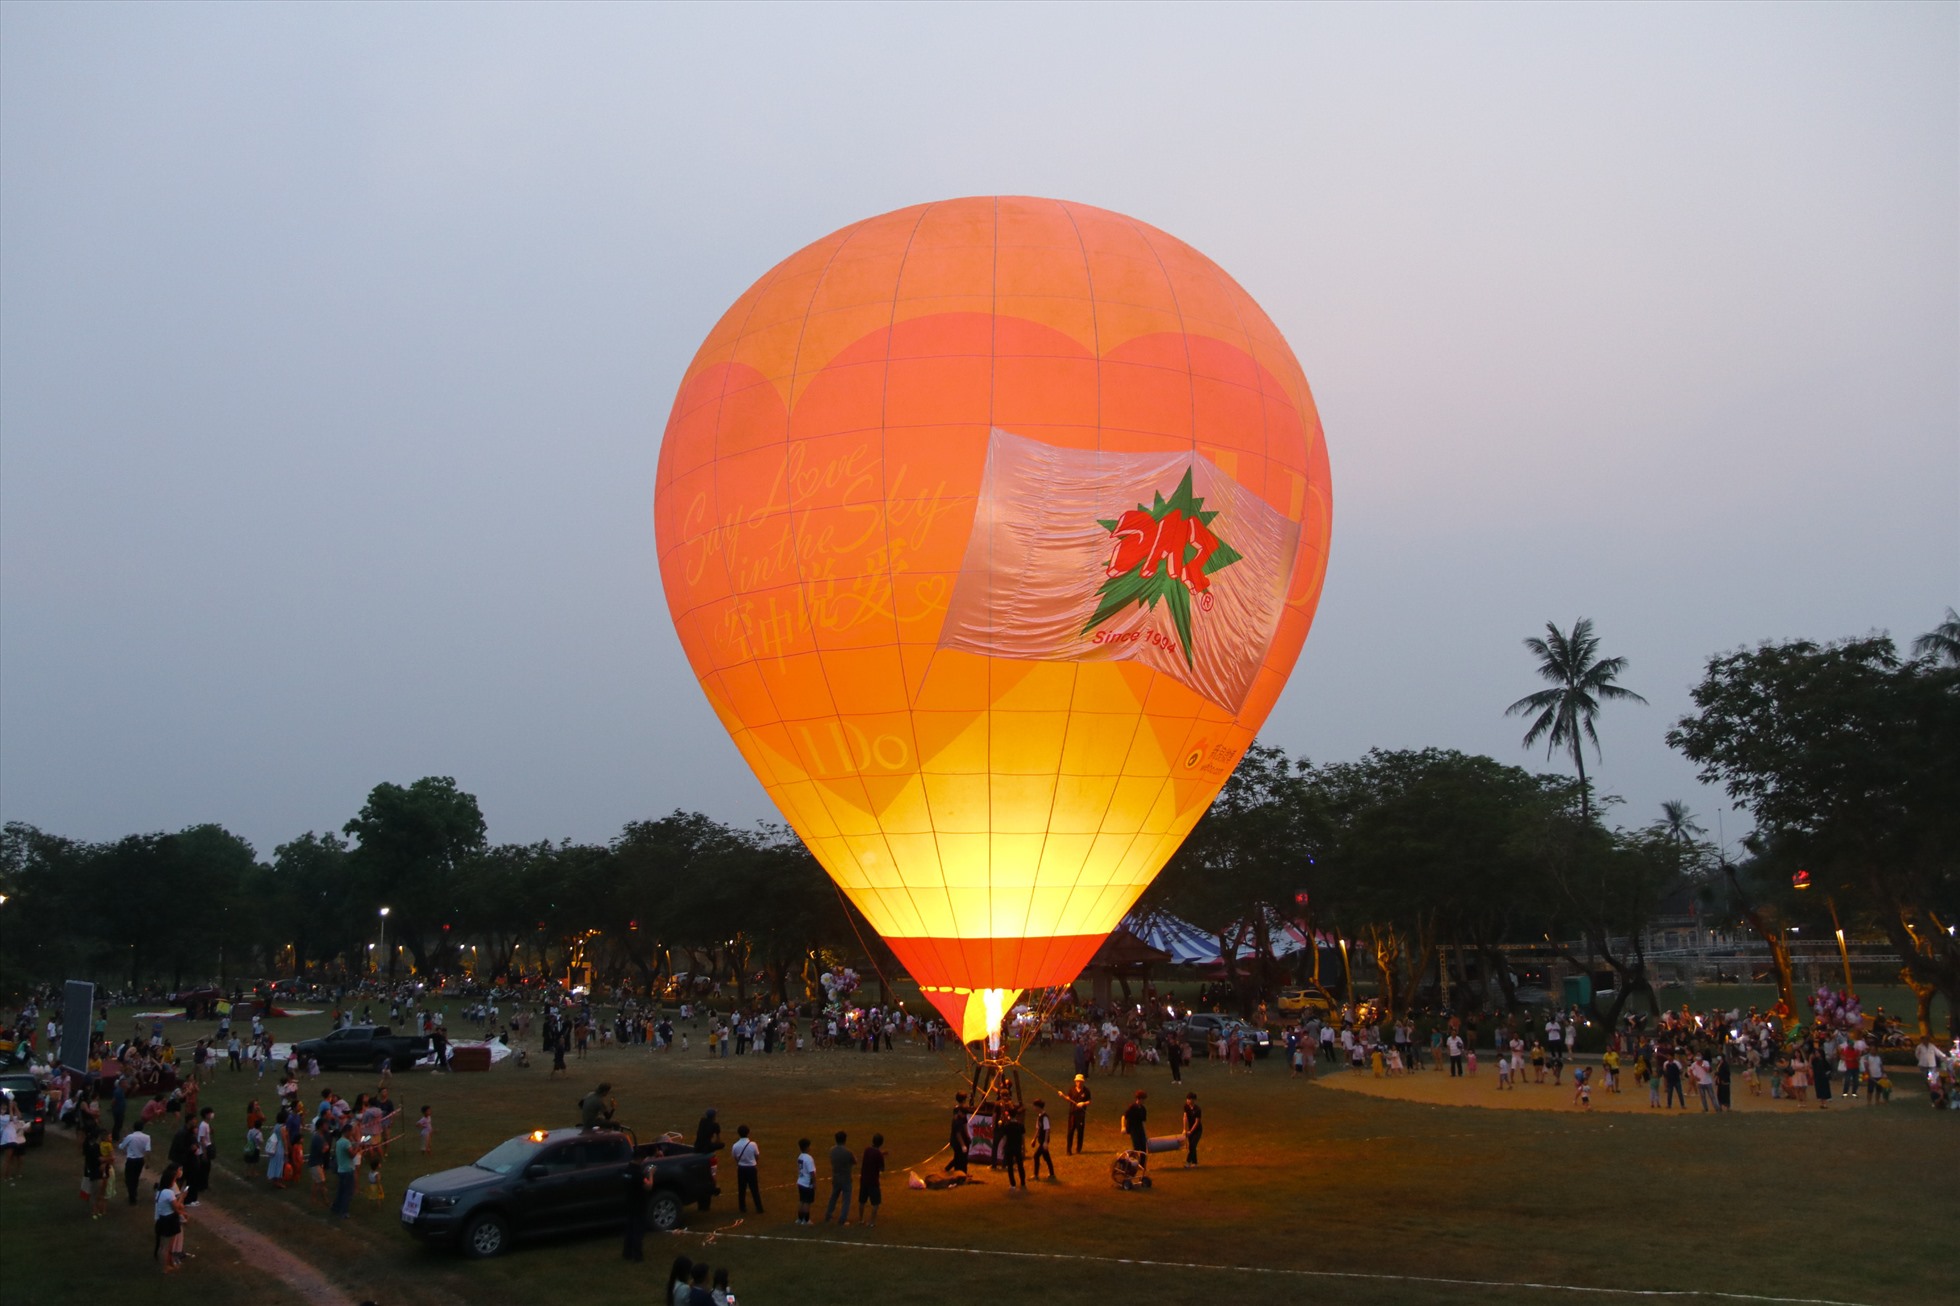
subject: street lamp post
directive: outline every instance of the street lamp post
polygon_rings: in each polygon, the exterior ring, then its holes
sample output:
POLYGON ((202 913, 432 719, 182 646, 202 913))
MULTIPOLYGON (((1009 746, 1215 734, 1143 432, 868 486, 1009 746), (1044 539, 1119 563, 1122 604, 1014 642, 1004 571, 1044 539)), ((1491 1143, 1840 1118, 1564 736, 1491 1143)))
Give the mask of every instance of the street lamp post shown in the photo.
POLYGON ((386 944, 386 922, 390 912, 390 907, 384 905, 379 908, 378 914, 380 921, 380 951, 381 955, 377 960, 377 971, 378 975, 382 974, 382 968, 387 965, 388 955, 386 944))

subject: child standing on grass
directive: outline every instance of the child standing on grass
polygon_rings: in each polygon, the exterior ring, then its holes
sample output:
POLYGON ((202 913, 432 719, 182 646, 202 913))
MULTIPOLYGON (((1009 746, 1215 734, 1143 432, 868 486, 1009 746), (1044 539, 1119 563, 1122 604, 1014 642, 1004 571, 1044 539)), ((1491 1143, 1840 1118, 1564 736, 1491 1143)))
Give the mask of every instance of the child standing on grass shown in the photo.
POLYGON ((1500 1056, 1497 1061, 1497 1089, 1501 1091, 1512 1088, 1512 1070, 1509 1061, 1500 1056))
POLYGON ((1574 1068, 1574 1102, 1584 1109, 1590 1109, 1590 1096, 1591 1088, 1589 1067, 1579 1066, 1574 1068))
POLYGON ((425 1155, 432 1154, 433 1137, 435 1130, 431 1106, 422 1105, 416 1127, 421 1139, 421 1153, 425 1155))
POLYGON ((798 1141, 799 1152, 796 1161, 796 1184, 798 1196, 798 1216, 796 1221, 798 1225, 811 1225, 811 1215, 815 1194, 816 1164, 810 1151, 811 1139, 803 1138, 798 1141))
POLYGON ((163 1269, 166 1274, 176 1272, 185 1258, 183 1227, 187 1218, 184 1208, 182 1190, 178 1181, 178 1167, 170 1164, 158 1178, 153 1206, 155 1239, 153 1246, 153 1258, 168 1243, 163 1269))
POLYGON ((385 1195, 381 1173, 385 1150, 380 1136, 371 1135, 363 1138, 361 1148, 366 1160, 368 1196, 371 1201, 382 1201, 385 1195))

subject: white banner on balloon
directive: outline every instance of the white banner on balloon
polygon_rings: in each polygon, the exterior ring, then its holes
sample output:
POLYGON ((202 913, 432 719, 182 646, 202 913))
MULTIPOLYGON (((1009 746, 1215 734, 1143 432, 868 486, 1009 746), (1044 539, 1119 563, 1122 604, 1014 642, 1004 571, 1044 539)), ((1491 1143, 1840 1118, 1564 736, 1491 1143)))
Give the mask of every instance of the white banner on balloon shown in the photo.
POLYGON ((1174 678, 1231 713, 1240 711, 1281 618, 1300 527, 1205 458, 1192 452, 1136 453, 1061 448, 994 429, 973 528, 939 645, 995 657, 1050 661, 1138 660, 1174 678))

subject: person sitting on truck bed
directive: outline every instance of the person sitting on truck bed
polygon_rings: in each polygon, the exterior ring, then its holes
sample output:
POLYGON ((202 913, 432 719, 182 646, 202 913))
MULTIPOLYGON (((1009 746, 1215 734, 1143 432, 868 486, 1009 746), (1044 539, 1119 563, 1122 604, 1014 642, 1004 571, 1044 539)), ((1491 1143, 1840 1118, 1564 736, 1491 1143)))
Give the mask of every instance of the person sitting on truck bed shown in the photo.
POLYGON ((615 1105, 609 1096, 612 1087, 608 1081, 600 1084, 579 1102, 580 1124, 582 1128, 592 1128, 612 1121, 615 1105))
POLYGON ((697 1152, 709 1152, 718 1151, 723 1145, 721 1138, 721 1129, 715 1108, 707 1108, 697 1126, 694 1147, 697 1152))

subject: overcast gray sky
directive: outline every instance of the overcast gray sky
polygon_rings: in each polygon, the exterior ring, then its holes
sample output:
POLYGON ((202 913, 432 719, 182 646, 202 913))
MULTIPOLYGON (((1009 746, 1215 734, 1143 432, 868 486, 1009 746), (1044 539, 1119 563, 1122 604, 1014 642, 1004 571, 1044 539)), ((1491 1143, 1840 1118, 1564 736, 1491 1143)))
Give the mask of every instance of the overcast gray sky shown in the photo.
POLYGON ((1769 638, 1925 631, 1960 594, 1960 22, 1953 4, 1581 6, 514 6, 9 4, 0 9, 0 814, 81 838, 220 821, 260 847, 344 823, 376 782, 447 773, 481 798, 494 839, 609 838, 626 821, 684 806, 743 821, 774 814, 688 674, 659 589, 649 509, 659 437, 679 374, 722 309, 776 260, 849 221, 920 201, 985 192, 1057 196, 1115 208, 1184 238, 1236 276, 1288 335, 1318 396, 1334 469, 1334 551, 1317 625, 1264 738, 1320 760, 1433 743, 1543 767, 1502 707, 1537 686, 1522 637, 1588 615, 1652 706, 1608 709, 1599 779, 1639 822, 1678 796, 1712 819, 1718 801, 1661 742, 1710 653, 1769 638))

